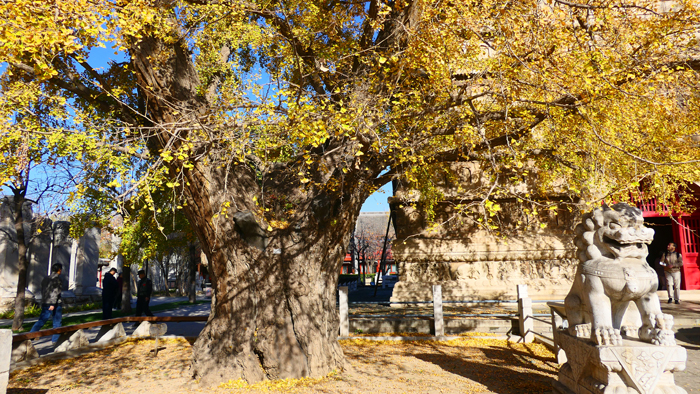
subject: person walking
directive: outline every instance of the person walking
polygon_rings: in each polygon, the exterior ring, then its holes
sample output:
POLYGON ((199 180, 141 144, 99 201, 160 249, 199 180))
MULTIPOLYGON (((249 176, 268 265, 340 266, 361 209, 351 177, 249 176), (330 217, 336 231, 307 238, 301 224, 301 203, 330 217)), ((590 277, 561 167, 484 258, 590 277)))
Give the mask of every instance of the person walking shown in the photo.
POLYGON ((117 289, 116 296, 114 302, 114 309, 121 309, 122 294, 123 281, 122 274, 120 271, 116 279, 117 283, 117 289))
POLYGON ((667 251, 663 253, 660 264, 664 269, 667 285, 668 299, 668 303, 672 303, 675 299, 675 304, 679 304, 680 300, 681 270, 683 263, 682 255, 676 251, 676 243, 669 243, 667 247, 667 251), (673 298, 671 292, 673 288, 673 298))
POLYGON ((112 312, 114 301, 117 291, 117 279, 113 276, 117 272, 116 268, 111 268, 104 276, 102 284, 102 298, 103 320, 110 319, 112 318, 112 312))
POLYGON ((138 275, 140 279, 137 286, 137 299, 135 316, 141 316, 143 312, 147 316, 154 316, 150 310, 149 305, 150 299, 152 292, 152 282, 150 279, 146 278, 146 274, 144 270, 139 270, 138 275))
MULTIPOLYGON (((62 269, 62 264, 58 263, 52 265, 51 270, 51 274, 42 280, 41 286, 42 292, 42 310, 38 320, 29 331, 34 332, 41 330, 50 317, 53 317, 53 328, 57 328, 61 327, 62 317, 62 301, 61 297, 62 289, 62 283, 60 276, 62 269)), ((54 334, 51 339, 54 346, 59 338, 59 334, 54 334)))

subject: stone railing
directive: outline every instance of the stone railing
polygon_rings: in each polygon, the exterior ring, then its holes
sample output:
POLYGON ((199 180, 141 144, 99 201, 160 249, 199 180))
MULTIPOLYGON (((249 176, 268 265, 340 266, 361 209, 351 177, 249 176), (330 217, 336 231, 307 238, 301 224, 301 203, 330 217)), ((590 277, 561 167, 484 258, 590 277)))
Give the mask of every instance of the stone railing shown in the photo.
MULTIPOLYGON (((517 318, 519 323, 520 337, 519 342, 533 342, 535 337, 534 324, 536 316, 543 316, 534 314, 532 308, 533 300, 529 298, 527 285, 517 285, 518 300, 476 300, 446 301, 450 303, 472 304, 479 303, 518 303, 518 314, 489 314, 491 313, 470 314, 471 317, 512 318, 517 318)), ((442 285, 432 285, 432 301, 426 301, 388 302, 392 305, 399 304, 425 304, 429 303, 433 305, 433 315, 412 315, 419 318, 432 317, 432 332, 436 338, 445 338, 445 326, 443 308, 442 285)), ((350 321, 348 295, 350 291, 350 286, 338 286, 339 291, 340 337, 348 337, 350 332, 350 321)), ((358 317, 377 318, 391 318, 400 317, 400 315, 368 315, 358 317)), ((448 315, 452 317, 461 315, 448 315)))

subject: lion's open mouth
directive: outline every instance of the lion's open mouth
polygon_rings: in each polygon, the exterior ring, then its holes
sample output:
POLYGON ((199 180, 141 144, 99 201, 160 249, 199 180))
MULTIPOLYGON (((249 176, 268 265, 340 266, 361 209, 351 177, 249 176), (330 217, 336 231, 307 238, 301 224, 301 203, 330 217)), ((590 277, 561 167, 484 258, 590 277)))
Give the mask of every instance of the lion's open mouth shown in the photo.
POLYGON ((607 236, 603 236, 603 241, 610 247, 618 249, 627 248, 636 246, 636 248, 641 248, 643 247, 643 243, 637 242, 621 242, 607 236))

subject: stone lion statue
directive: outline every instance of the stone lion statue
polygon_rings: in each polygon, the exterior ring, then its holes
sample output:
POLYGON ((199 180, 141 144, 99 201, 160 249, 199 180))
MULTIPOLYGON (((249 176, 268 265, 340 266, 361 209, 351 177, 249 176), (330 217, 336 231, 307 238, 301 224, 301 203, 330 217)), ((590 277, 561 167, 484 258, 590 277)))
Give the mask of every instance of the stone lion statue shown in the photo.
POLYGON ((657 293, 658 279, 656 272, 646 263, 647 245, 653 241, 654 231, 644 226, 642 212, 637 208, 621 202, 610 207, 604 205, 585 215, 581 223, 575 227, 577 252, 579 261, 573 285, 565 300, 565 308, 569 325, 569 334, 579 337, 588 337, 599 345, 622 345, 621 329, 625 335, 633 336, 633 327, 621 327, 621 323, 630 301, 634 301, 641 315, 643 325, 637 332, 641 340, 658 345, 671 346, 676 344, 672 330, 673 317, 662 313, 657 293))

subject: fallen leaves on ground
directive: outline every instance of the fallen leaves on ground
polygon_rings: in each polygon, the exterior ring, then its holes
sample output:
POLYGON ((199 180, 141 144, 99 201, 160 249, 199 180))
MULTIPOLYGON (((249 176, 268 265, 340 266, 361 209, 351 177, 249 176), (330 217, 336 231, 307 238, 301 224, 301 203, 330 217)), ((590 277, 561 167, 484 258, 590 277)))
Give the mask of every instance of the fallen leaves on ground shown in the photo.
POLYGON ((187 340, 180 338, 160 339, 158 356, 154 358, 155 340, 146 340, 131 339, 119 345, 75 358, 51 361, 11 373, 10 387, 25 388, 45 388, 52 392, 74 391, 79 392, 115 392, 124 381, 133 380, 164 379, 187 376, 191 357, 191 345, 187 340))
POLYGON ((202 387, 192 380, 189 371, 191 356, 191 344, 183 339, 160 340, 158 357, 153 356, 154 340, 133 340, 114 347, 73 359, 50 362, 12 373, 8 394, 61 393, 155 393, 162 392, 235 394, 242 393, 290 393, 309 394, 330 393, 345 394, 360 393, 413 394, 436 393, 551 393, 551 382, 558 369, 554 356, 544 346, 537 344, 518 344, 499 339, 480 337, 488 334, 476 334, 449 341, 372 341, 360 337, 339 341, 351 368, 320 378, 290 379, 249 384, 241 381, 233 380, 218 387, 202 387))
POLYGON ((309 387, 316 385, 327 380, 336 378, 338 374, 336 370, 326 376, 318 378, 310 378, 308 377, 296 379, 285 379, 266 381, 250 384, 241 379, 236 380, 232 380, 226 383, 222 383, 219 387, 224 389, 251 390, 255 390, 265 392, 275 391, 276 392, 293 392, 300 388, 309 387))

